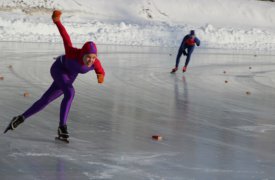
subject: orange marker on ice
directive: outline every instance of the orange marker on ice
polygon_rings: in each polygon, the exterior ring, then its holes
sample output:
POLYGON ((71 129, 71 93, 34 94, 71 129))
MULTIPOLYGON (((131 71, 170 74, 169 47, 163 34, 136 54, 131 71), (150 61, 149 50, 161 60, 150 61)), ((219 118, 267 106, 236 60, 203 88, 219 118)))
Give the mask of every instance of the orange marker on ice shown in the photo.
POLYGON ((154 135, 153 134, 152 139, 159 141, 162 140, 162 137, 159 135, 154 135))

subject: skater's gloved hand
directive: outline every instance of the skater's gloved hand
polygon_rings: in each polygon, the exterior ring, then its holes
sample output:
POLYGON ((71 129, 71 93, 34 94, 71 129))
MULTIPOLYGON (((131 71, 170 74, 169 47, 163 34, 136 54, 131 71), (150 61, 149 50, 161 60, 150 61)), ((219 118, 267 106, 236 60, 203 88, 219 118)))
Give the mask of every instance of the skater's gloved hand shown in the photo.
POLYGON ((104 75, 102 74, 97 74, 98 83, 101 84, 104 82, 104 75))
POLYGON ((60 21, 60 19, 62 12, 59 10, 54 10, 52 15, 52 19, 54 23, 56 23, 60 21))

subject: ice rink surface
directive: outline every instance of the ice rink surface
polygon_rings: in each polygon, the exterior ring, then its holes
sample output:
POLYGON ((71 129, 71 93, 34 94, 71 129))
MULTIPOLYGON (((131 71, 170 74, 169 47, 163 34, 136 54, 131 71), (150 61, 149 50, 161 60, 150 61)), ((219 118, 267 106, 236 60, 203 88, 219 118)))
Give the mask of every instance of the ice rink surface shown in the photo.
MULTIPOLYGON (((68 120, 68 129, 70 133, 70 145, 55 141, 59 118, 60 97, 42 111, 28 119, 14 131, 0 135, 0 180, 71 180, 78 179, 155 180, 239 179, 257 179, 268 180, 275 179, 275 56, 262 53, 255 56, 253 52, 246 53, 198 49, 194 53, 188 72, 184 74, 180 71, 175 74, 169 73, 175 62, 176 49, 147 47, 99 46, 99 56, 107 74, 104 85, 97 84, 96 76, 94 72, 79 76, 74 84, 76 94, 68 120), (163 141, 155 141, 150 138, 156 133, 163 137, 163 141)), ((62 45, 25 43, 13 43, 1 42, 0 47, 0 76, 5 77, 0 82, 0 126, 2 132, 13 116, 22 113, 46 91, 52 81, 49 71, 53 58, 63 52, 62 45), (30 97, 23 97, 24 92, 30 92, 30 97)))

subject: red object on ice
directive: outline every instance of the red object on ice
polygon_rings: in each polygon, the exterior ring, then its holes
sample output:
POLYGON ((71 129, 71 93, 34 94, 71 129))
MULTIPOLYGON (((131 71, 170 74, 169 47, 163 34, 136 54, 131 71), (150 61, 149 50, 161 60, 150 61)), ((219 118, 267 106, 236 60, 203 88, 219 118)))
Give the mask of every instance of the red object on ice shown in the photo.
POLYGON ((24 95, 24 97, 29 97, 30 95, 30 93, 26 92, 22 95, 24 95))
POLYGON ((162 140, 162 137, 159 135, 154 135, 153 134, 152 139, 159 141, 162 140))
POLYGON ((0 80, 4 80, 4 77, 2 76, 0 76, 0 80))

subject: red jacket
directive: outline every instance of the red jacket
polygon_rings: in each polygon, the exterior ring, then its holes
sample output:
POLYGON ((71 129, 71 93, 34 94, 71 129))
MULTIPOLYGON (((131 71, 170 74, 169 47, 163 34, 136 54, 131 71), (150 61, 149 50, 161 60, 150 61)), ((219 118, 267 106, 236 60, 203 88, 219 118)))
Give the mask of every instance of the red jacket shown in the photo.
MULTIPOLYGON (((59 21, 55 23, 57 26, 61 36, 62 36, 64 46, 65 50, 66 59, 76 60, 82 65, 84 65, 83 58, 84 55, 86 54, 93 53, 97 54, 97 49, 95 43, 91 42, 86 42, 81 49, 80 49, 73 47, 70 37, 67 32, 65 28, 60 21, 59 21)), ((105 75, 105 72, 99 60, 97 58, 93 64, 96 74, 100 74, 105 75)))

